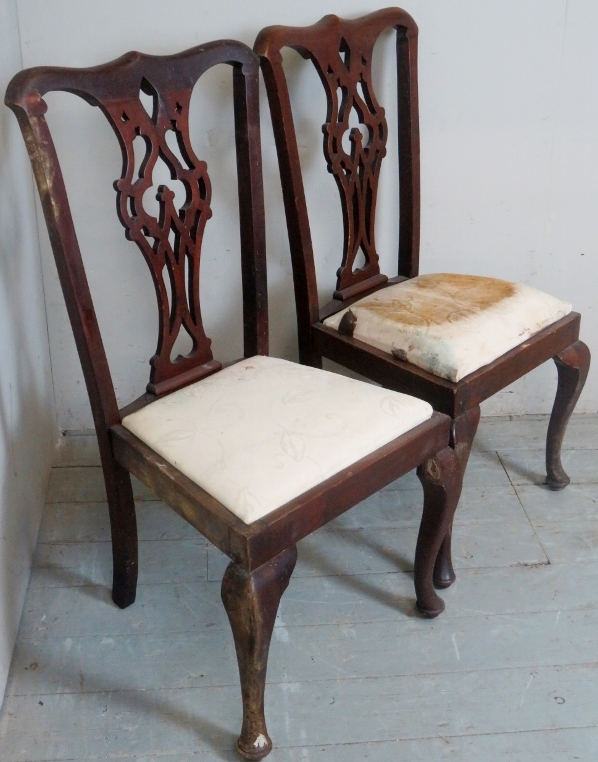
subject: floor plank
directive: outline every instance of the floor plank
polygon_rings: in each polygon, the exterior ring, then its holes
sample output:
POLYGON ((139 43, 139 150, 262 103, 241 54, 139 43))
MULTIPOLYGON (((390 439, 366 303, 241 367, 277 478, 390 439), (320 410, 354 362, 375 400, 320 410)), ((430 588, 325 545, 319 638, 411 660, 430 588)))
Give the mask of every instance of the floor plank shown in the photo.
POLYGON ((569 521, 598 521, 598 484, 571 484, 564 490, 560 492, 555 492, 546 487, 540 488, 536 485, 520 485, 516 487, 516 493, 527 516, 532 524, 550 522, 569 521))
MULTIPOLYGON (((499 456, 512 484, 518 486, 529 484, 544 485, 546 477, 545 464, 545 453, 544 449, 510 450, 498 450, 499 456)), ((591 483, 598 483, 598 449, 583 449, 579 450, 570 450, 562 452, 562 464, 574 484, 591 483)))
MULTIPOLYGON (((89 542, 91 543, 39 544, 36 551, 30 582, 31 589, 37 588, 98 585, 111 586, 112 562, 111 544, 107 542, 89 542)), ((150 541, 139 542, 139 582, 143 584, 175 582, 189 583, 205 578, 207 573, 207 541, 197 534, 194 539, 150 541)))
MULTIPOLYGON (((277 740, 277 747, 375 742, 405 739, 554 730, 559 727, 584 729, 596 723, 595 705, 598 700, 598 665, 570 666, 469 671, 402 677, 370 677, 366 679, 321 680, 303 683, 288 682, 268 685, 266 705, 270 732, 277 740)), ((80 694, 54 694, 44 697, 12 696, 10 713, 5 712, 0 721, 0 731, 5 757, 16 762, 30 762, 33 758, 58 760, 115 754, 123 747, 136 754, 181 754, 203 750, 231 749, 241 720, 238 686, 146 691, 103 692, 104 676, 91 674, 87 677, 99 689, 81 698, 80 694), (28 749, 23 749, 18 734, 10 732, 17 724, 37 730, 28 737, 28 749)))
MULTIPOLYGON (((93 502, 81 503, 62 502, 46 504, 39 532, 38 543, 54 543, 105 542, 110 541, 110 528, 107 502, 93 502)), ((198 535, 197 531, 180 516, 162 502, 149 500, 136 502, 136 510, 139 541, 196 539, 198 535)))
MULTIPOLYGON (((497 417, 482 417, 479 425, 474 444, 474 449, 488 451, 541 449, 545 447, 546 437, 549 419, 549 415, 527 415, 529 416, 497 417)), ((573 414, 568 425, 563 445, 563 450, 598 449, 598 414, 573 414)))
MULTIPOLYGON (((598 662, 598 610, 579 610, 498 615, 493 617, 478 615, 423 623, 414 617, 394 621, 311 625, 292 625, 280 616, 275 629, 268 670, 268 684, 356 678, 426 675, 473 670, 479 671, 518 667, 534 668, 581 664, 591 660, 598 662)), ((200 631, 172 634, 49 638, 20 641, 15 652, 9 695, 17 696, 97 692, 98 688, 88 675, 102 675, 101 690, 110 692, 237 685, 238 677, 232 636, 228 629, 206 628, 200 631)))

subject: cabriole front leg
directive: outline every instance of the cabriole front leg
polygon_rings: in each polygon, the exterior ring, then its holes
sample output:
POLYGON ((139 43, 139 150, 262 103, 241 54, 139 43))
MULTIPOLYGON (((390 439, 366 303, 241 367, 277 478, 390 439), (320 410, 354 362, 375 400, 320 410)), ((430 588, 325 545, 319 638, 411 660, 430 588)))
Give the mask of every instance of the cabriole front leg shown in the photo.
POLYGON ((439 615, 444 609, 445 605, 442 599, 435 593, 433 578, 436 561, 442 543, 450 529, 457 504, 461 493, 462 477, 461 464, 454 450, 450 446, 445 449, 419 466, 416 471, 424 489, 424 504, 421 524, 417 542, 415 558, 415 583, 417 607, 424 617, 433 618, 439 615))
POLYGON ((568 422, 583 388, 588 374, 590 363, 590 350, 581 340, 576 342, 553 358, 558 370, 558 383, 556 396, 550 419, 547 435, 546 458, 547 483, 550 489, 557 491, 562 489, 570 483, 570 479, 564 470, 561 461, 561 448, 568 422))
MULTIPOLYGON (((453 420, 451 428, 450 446, 454 449, 459 460, 463 480, 472 446, 477 430, 480 418, 480 406, 474 406, 453 420)), ((433 577, 435 588, 445 589, 452 585, 456 578, 452 563, 451 545, 452 535, 452 523, 442 543, 436 560, 433 577)))
POLYGON ((297 559, 297 549, 293 545, 251 573, 233 562, 229 564, 222 581, 222 598, 232 629, 236 650, 240 676, 243 706, 243 721, 241 734, 237 742, 237 751, 247 760, 260 760, 272 751, 272 743, 268 734, 264 714, 264 695, 269 647, 279 602, 287 587, 297 559))

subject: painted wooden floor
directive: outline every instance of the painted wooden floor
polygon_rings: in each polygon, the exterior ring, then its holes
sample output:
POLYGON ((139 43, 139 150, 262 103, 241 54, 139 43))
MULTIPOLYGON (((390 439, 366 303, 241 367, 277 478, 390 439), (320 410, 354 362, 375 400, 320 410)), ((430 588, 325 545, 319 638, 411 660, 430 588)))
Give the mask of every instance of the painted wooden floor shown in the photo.
MULTIPOLYGON (((282 603, 272 643, 267 694, 267 721, 275 746, 271 762, 319 761, 434 762, 441 759, 462 762, 561 762, 598 760, 598 416, 575 417, 569 428, 564 463, 574 483, 562 493, 552 493, 542 486, 545 418, 482 421, 455 525, 454 552, 458 581, 445 595, 447 611, 434 622, 420 619, 414 609, 412 563, 422 494, 412 473, 299 544, 299 563, 282 603)), ((42 528, 0 721, 0 761, 9 762, 129 760, 137 762, 212 762, 238 759, 232 748, 241 722, 240 692, 232 639, 219 596, 226 558, 137 483, 140 541, 140 583, 137 604, 122 612, 111 603, 109 528, 97 455, 90 437, 67 437, 52 473, 42 528)))

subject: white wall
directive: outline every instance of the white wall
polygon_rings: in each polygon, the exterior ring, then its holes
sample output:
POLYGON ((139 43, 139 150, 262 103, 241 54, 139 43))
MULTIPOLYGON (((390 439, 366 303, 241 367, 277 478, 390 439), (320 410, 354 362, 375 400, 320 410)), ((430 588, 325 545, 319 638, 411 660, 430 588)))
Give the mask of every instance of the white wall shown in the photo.
MULTIPOLYGON (((0 107, 0 354, 1 360, 0 383, 0 697, 5 684, 30 572, 44 499, 52 452, 57 436, 36 222, 29 162, 16 120, 7 108, 0 107)), ((8 82, 21 65, 16 6, 15 0, 0 0, 0 90, 3 94, 8 82)))
MULTIPOLYGON (((598 4, 593 0, 404 0, 420 27, 420 91, 422 147, 422 271, 456 271, 497 276, 529 283, 571 301, 583 315, 582 337, 597 351, 598 317, 592 293, 598 272, 598 241, 595 206, 598 196, 598 99, 596 95, 598 4)), ((327 11, 353 17, 377 8, 378 2, 349 0, 244 3, 240 0, 171 0, 167 3, 147 0, 18 0, 24 65, 88 66, 104 62, 132 49, 163 55, 212 39, 231 36, 250 44, 263 24, 311 24, 327 11)), ((135 247, 127 243, 115 215, 112 182, 120 173, 120 158, 116 142, 101 114, 74 97, 60 95, 50 105, 60 102, 63 117, 50 118, 72 190, 71 199, 119 396, 124 402, 140 394, 147 380, 147 363, 155 341, 156 314, 148 272, 135 247), (77 163, 90 169, 76 180, 77 163)), ((215 71, 200 88, 216 115, 197 109, 193 129, 196 149, 214 171, 215 214, 208 226, 203 271, 208 333, 215 338, 215 355, 224 360, 238 355, 241 347, 237 239, 231 220, 235 213, 230 107, 221 105, 231 86, 225 72, 215 71), (226 116, 228 129, 221 129, 221 118, 226 116)), ((334 184, 318 160, 321 138, 317 125, 310 128, 303 116, 314 101, 321 105, 318 119, 324 120, 323 95, 309 65, 290 59, 298 112, 297 119, 308 186, 316 191, 311 204, 317 257, 336 261, 340 244, 340 214, 334 184)), ((295 357, 294 319, 289 259, 271 130, 264 98, 263 141, 267 197, 272 353, 295 357)), ((63 429, 91 428, 91 415, 43 223, 40 230, 59 426, 63 429)), ((486 403, 485 414, 547 413, 553 399, 556 374, 551 362, 486 403)), ((392 146, 384 181, 387 193, 377 237, 385 271, 394 274, 396 232, 393 223, 392 146)), ((598 382, 592 373, 577 410, 598 410, 598 382)), ((383 93, 392 89, 391 67, 381 67, 378 73, 383 93)), ((334 283, 329 279, 319 284, 328 294, 334 283)), ((381 41, 381 49, 390 52, 390 36, 381 41)))

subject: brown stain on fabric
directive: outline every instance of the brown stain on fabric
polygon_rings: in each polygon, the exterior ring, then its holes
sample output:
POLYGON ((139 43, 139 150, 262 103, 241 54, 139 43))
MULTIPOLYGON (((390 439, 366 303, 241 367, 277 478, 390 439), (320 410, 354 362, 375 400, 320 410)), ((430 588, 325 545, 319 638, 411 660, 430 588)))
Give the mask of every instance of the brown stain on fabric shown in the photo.
POLYGON ((516 294, 516 284, 493 278, 455 274, 431 274, 424 275, 400 285, 395 298, 388 300, 377 298, 366 300, 354 306, 400 324, 411 326, 441 325, 472 317, 516 294))

